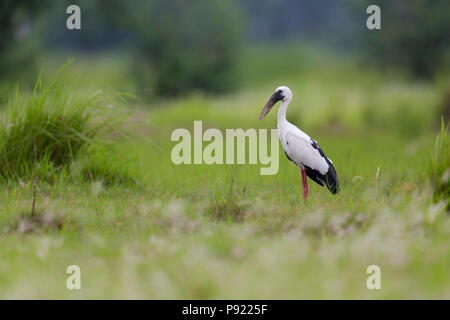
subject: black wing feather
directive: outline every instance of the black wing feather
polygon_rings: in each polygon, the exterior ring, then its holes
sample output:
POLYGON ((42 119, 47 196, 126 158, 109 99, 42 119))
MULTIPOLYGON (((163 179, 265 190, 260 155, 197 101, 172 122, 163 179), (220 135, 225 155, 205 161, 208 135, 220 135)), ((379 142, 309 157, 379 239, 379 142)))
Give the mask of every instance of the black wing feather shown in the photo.
POLYGON ((327 157, 326 157, 324 153, 315 140, 312 139, 312 143, 313 148, 317 149, 319 153, 326 161, 329 167, 327 172, 324 174, 322 174, 317 170, 312 169, 305 165, 302 165, 305 167, 306 171, 308 177, 317 183, 322 186, 326 185, 333 195, 334 194, 338 193, 339 189, 339 184, 336 171, 334 167, 327 157))

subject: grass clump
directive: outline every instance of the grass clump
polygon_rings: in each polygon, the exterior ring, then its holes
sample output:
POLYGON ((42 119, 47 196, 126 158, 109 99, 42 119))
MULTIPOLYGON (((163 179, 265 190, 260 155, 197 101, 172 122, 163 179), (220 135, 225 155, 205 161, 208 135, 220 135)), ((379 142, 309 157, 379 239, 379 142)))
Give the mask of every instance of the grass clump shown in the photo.
POLYGON ((217 194, 209 207, 207 212, 212 219, 218 221, 243 222, 245 218, 246 209, 246 205, 241 201, 237 201, 237 199, 230 197, 220 197, 217 194))
POLYGON ((436 140, 435 149, 429 161, 428 170, 428 175, 432 182, 434 190, 434 199, 438 201, 438 200, 443 199, 450 199, 450 146, 448 136, 448 125, 444 125, 444 121, 442 118, 441 127, 441 131, 436 140))
POLYGON ((112 131, 115 123, 111 118, 106 119, 106 108, 102 107, 104 100, 103 94, 99 92, 89 96, 73 95, 67 86, 55 76, 53 80, 44 83, 40 74, 31 95, 19 94, 19 88, 9 101, 7 108, 2 112, 0 120, 0 179, 4 181, 15 179, 26 179, 35 174, 41 179, 49 180, 50 176, 70 167, 73 161, 81 152, 87 148, 105 144, 104 138, 112 131))

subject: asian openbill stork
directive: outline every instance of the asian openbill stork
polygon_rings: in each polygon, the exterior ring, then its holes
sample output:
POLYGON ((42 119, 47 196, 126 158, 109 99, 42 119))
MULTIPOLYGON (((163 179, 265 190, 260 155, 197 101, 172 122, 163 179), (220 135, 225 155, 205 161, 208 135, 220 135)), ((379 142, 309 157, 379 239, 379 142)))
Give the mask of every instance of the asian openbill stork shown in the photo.
POLYGON ((287 86, 280 86, 270 98, 259 116, 259 120, 265 117, 277 102, 282 101, 278 111, 277 124, 279 137, 287 158, 297 166, 301 171, 303 187, 303 195, 306 201, 308 192, 307 181, 307 176, 321 186, 326 186, 330 190, 332 194, 336 194, 339 190, 339 184, 336 172, 331 160, 326 157, 324 153, 315 140, 314 140, 294 125, 287 121, 286 116, 286 110, 292 99, 292 92, 287 86))

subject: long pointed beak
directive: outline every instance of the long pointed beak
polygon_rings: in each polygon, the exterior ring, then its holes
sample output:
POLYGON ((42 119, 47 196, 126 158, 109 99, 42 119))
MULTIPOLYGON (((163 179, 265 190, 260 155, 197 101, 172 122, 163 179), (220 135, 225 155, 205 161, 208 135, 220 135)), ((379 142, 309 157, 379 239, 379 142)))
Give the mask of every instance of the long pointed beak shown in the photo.
POLYGON ((277 91, 272 95, 262 110, 259 116, 258 120, 260 120, 262 119, 268 114, 275 104, 277 102, 282 99, 280 91, 277 91))
POLYGON ((259 120, 263 119, 270 111, 276 102, 277 101, 269 100, 264 107, 261 112, 258 119, 259 120))

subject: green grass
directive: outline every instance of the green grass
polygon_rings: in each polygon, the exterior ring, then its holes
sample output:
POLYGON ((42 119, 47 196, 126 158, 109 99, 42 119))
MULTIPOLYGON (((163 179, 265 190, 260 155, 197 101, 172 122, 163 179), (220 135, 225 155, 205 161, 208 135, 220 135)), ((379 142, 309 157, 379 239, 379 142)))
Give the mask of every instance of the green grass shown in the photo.
MULTIPOLYGON (((124 167, 140 184, 130 184, 120 178, 107 180, 60 179, 52 182, 40 181, 37 204, 41 216, 31 220, 27 214, 32 202, 32 190, 29 184, 9 180, 1 184, 0 205, 0 298, 212 298, 362 298, 366 299, 427 298, 450 298, 450 250, 450 219, 443 203, 433 201, 433 185, 428 178, 429 155, 433 152, 436 133, 433 128, 440 94, 432 83, 414 83, 400 76, 387 75, 375 70, 362 70, 351 63, 313 55, 312 61, 326 61, 314 69, 302 59, 292 72, 267 61, 267 80, 244 78, 245 88, 228 96, 212 96, 197 94, 171 101, 161 101, 149 106, 135 101, 126 124, 132 139, 119 140, 106 152, 83 154, 83 161, 95 161, 97 170, 119 171, 124 167), (277 119, 273 110, 264 121, 256 121, 260 110, 276 86, 283 84, 290 86, 294 93, 294 99, 288 111, 288 119, 315 138, 335 165, 341 184, 341 192, 336 196, 309 181, 310 193, 307 204, 302 199, 300 173, 285 157, 280 146, 280 170, 275 176, 259 176, 259 165, 173 165, 170 159, 172 129, 183 127, 192 131, 193 120, 203 120, 203 128, 275 128, 277 119), (82 290, 66 290, 66 267, 73 264, 81 266, 82 290), (382 290, 366 289, 366 268, 372 264, 380 265, 382 290)), ((263 52, 247 65, 247 73, 264 75, 260 68, 265 59, 263 52)), ((90 67, 76 61, 72 67, 89 79, 90 67)), ((294 48, 285 55, 292 61, 301 56, 294 48)), ((265 54, 271 58, 276 52, 265 54)))

